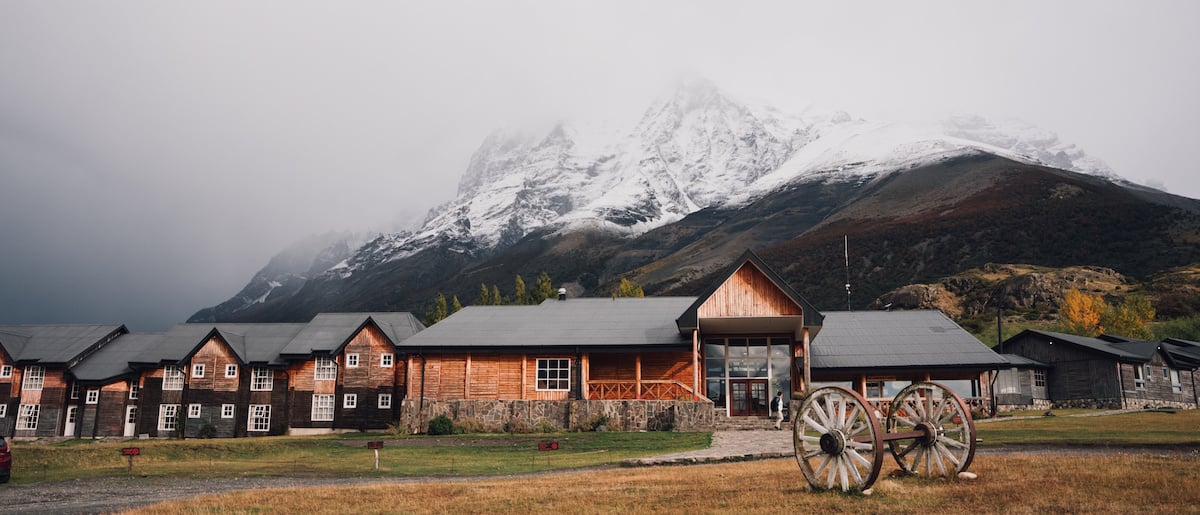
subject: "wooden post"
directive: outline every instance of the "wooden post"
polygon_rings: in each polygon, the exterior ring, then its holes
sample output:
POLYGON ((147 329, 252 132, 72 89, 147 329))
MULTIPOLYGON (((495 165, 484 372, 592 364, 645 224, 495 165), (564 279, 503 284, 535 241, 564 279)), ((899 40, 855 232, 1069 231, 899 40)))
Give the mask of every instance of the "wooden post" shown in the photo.
POLYGON ((635 358, 635 381, 636 387, 635 398, 640 400, 642 395, 642 385, 641 381, 642 377, 641 372, 641 353, 638 353, 635 358))
POLYGON ((693 352, 693 400, 697 400, 699 397, 699 350, 698 329, 694 329, 692 334, 693 352))
POLYGON ((466 357, 464 376, 464 400, 467 400, 471 398, 471 376, 472 354, 468 353, 466 357))
POLYGON ((590 400, 590 354, 583 354, 581 358, 581 380, 582 400, 590 400))
POLYGON ((527 398, 527 355, 522 354, 521 359, 521 372, 520 389, 521 387, 520 399, 523 400, 527 398))
POLYGON ((803 368, 802 372, 803 376, 803 383, 804 391, 806 392, 810 389, 811 381, 811 369, 810 346, 810 333, 809 328, 806 327, 802 329, 803 351, 803 368))

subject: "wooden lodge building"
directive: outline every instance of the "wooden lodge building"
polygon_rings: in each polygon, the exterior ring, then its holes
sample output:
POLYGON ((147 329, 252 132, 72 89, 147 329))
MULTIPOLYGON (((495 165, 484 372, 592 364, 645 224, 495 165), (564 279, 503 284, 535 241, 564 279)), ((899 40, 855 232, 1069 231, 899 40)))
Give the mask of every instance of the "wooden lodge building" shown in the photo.
POLYGON ((396 423, 419 433, 433 416, 444 415, 479 428, 577 429, 606 421, 609 428, 627 430, 708 430, 725 421, 762 419, 776 391, 797 404, 807 390, 825 384, 844 384, 883 404, 905 385, 916 380, 941 380, 976 404, 989 398, 990 372, 1011 365, 938 311, 819 313, 754 253, 747 252, 698 297, 590 298, 551 299, 534 306, 471 306, 426 329, 409 313, 325 313, 301 324, 180 324, 163 333, 130 334, 121 326, 0 326, 0 432, 18 437, 68 436, 227 437, 381 429, 396 423), (25 378, 42 377, 38 390, 25 378))

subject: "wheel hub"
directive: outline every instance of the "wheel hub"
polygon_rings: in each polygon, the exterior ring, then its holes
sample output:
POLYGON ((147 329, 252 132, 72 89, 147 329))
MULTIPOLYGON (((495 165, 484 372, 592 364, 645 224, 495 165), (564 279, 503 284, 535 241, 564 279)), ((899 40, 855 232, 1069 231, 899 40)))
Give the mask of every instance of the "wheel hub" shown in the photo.
POLYGON ((920 422, 915 426, 914 430, 924 432, 923 436, 918 438, 921 444, 927 446, 931 445, 937 441, 938 437, 944 435, 944 428, 927 422, 920 422))
POLYGON ((819 441, 822 451, 827 454, 834 455, 841 454, 845 448, 846 437, 841 431, 835 430, 821 436, 819 441))

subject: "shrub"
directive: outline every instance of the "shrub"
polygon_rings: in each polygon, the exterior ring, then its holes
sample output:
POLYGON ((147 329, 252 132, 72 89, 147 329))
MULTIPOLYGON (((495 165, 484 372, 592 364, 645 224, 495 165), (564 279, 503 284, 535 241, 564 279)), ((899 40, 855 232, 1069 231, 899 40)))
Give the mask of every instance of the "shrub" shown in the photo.
POLYGON ((435 417, 429 421, 428 426, 427 434, 432 435, 449 435, 454 433, 454 425, 452 420, 446 415, 442 414, 435 417))
POLYGON ((387 433, 398 436, 404 436, 408 434, 408 428, 400 423, 393 423, 387 425, 387 433))
POLYGON ((204 424, 199 431, 198 435, 202 438, 212 438, 216 437, 216 428, 211 424, 204 424))
POLYGON ((504 432, 516 434, 526 434, 532 432, 532 428, 528 422, 522 419, 514 419, 504 423, 504 432))
POLYGON ((459 420, 456 426, 458 432, 463 433, 488 433, 499 432, 499 428, 495 425, 489 424, 478 418, 474 417, 467 417, 459 420))
POLYGON ((609 423, 609 418, 605 415, 601 415, 591 420, 588 424, 588 430, 593 431, 606 430, 609 423))

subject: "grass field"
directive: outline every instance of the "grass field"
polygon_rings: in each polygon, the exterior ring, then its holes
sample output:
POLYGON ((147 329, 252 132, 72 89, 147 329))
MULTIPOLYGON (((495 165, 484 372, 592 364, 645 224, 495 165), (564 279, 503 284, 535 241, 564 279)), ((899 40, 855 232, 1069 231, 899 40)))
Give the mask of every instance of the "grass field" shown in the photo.
MULTIPOLYGON (((395 485, 245 491, 160 504, 134 513, 523 513, 544 512, 567 513, 869 513, 1200 513, 1200 460, 1133 455, 1095 456, 1006 455, 977 457, 972 470, 979 474, 979 480, 935 480, 913 477, 879 479, 870 495, 810 491, 794 460, 788 459, 678 467, 660 467, 571 472, 549 476, 513 479, 395 485)), ((890 461, 884 471, 894 469, 890 461)))
MULTIPOLYGON (((1019 420, 1000 419, 977 424, 977 433, 985 446, 1008 444, 1087 445, 1103 446, 1118 445, 1152 446, 1157 445, 1200 445, 1200 410, 1180 410, 1175 413, 1155 412, 1141 412, 1089 417, 1058 416, 1019 420)), ((1082 410, 1063 411, 1063 415, 1072 413, 1079 414, 1082 410)))

